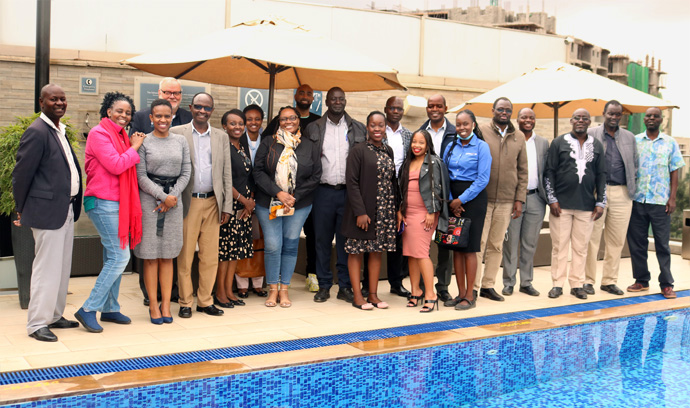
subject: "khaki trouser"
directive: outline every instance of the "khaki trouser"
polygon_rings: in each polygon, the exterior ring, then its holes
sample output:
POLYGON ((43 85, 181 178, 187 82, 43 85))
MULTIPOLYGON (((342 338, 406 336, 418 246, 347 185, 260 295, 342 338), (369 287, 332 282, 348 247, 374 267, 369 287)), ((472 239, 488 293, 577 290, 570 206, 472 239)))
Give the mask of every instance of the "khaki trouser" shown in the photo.
POLYGON ((627 186, 609 186, 607 188, 607 206, 601 218, 594 222, 592 234, 588 247, 586 266, 586 275, 585 284, 595 284, 597 272, 597 259, 603 228, 605 244, 605 254, 602 274, 601 285, 617 284, 621 254, 624 246, 632 209, 632 201, 629 197, 627 186))
POLYGON ((591 211, 584 211, 563 209, 559 218, 549 214, 549 226, 552 242, 551 273, 554 287, 562 288, 567 277, 571 288, 582 288, 585 280, 585 266, 587 251, 587 245, 591 235, 593 224, 591 211), (569 275, 567 269, 569 247, 572 247, 572 258, 569 275))
POLYGON ((493 203, 489 202, 487 206, 487 210, 485 218, 477 264, 477 277, 475 283, 475 289, 484 288, 493 288, 495 283, 495 279, 499 269, 502 258, 503 245, 510 222, 514 203, 493 203), (482 269, 482 260, 485 263, 482 269))
POLYGON ((220 223, 217 202, 215 197, 203 198, 196 198, 192 197, 188 214, 183 223, 183 247, 177 259, 178 269, 179 303, 181 307, 191 307, 193 302, 193 287, 191 275, 191 269, 196 248, 197 240, 199 245, 199 286, 197 292, 197 306, 206 307, 213 304, 212 293, 216 278, 218 262, 219 240, 220 223))

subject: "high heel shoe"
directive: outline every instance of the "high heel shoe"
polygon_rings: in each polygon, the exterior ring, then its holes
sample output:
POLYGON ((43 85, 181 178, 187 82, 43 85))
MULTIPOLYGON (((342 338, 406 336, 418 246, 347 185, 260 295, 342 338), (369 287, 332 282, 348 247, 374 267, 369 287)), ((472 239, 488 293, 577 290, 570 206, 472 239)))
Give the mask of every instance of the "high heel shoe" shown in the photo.
POLYGON ((214 304, 219 306, 223 308, 234 308, 234 305, 232 301, 231 300, 228 302, 221 302, 214 294, 213 298, 214 304))
POLYGON ((151 315, 151 311, 149 310, 150 319, 152 324, 158 325, 162 325, 164 321, 163 318, 164 317, 157 318, 153 318, 151 315))
POLYGON ((423 299, 423 295, 421 296, 417 296, 411 295, 408 299, 407 307, 413 308, 419 306, 419 300, 423 299))
POLYGON ((160 309, 161 311, 161 318, 163 323, 169 324, 173 322, 173 317, 171 316, 167 317, 162 315, 162 309, 160 309))
POLYGON ((438 298, 437 299, 431 300, 425 300, 424 302, 424 306, 420 309, 420 313, 429 313, 433 311, 435 307, 438 311, 439 307, 438 298), (432 304, 430 308, 427 304, 432 304))

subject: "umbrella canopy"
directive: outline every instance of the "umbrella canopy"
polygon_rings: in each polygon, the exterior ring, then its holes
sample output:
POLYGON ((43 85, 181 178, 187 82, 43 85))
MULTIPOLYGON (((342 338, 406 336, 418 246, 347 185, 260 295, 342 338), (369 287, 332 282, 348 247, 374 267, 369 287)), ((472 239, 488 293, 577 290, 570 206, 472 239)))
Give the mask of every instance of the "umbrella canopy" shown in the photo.
POLYGON ((578 67, 559 62, 555 62, 540 67, 498 87, 449 110, 449 112, 457 112, 465 108, 471 109, 478 116, 490 117, 493 103, 498 97, 506 97, 510 99, 515 111, 527 107, 532 108, 537 118, 554 118, 554 137, 557 136, 557 116, 570 116, 576 109, 584 108, 594 115, 599 115, 608 101, 616 100, 621 103, 625 112, 632 113, 643 113, 650 107, 657 107, 664 109, 678 107, 669 102, 578 67))
POLYGON ((318 90, 325 90, 337 85, 345 91, 364 91, 394 89, 407 89, 397 80, 397 71, 345 45, 312 33, 303 26, 290 23, 278 18, 241 23, 228 29, 206 35, 170 49, 143 54, 122 62, 141 70, 158 75, 223 85, 269 89, 269 108, 268 117, 272 118, 273 98, 274 90, 296 88, 305 83, 318 90))

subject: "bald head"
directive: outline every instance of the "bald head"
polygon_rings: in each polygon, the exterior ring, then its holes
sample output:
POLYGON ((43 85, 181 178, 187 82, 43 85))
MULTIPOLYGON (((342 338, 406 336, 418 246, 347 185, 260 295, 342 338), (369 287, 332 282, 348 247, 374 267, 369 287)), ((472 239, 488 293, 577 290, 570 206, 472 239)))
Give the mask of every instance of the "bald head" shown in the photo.
POLYGON ((582 108, 578 108, 573 114, 571 118, 570 122, 572 126, 572 132, 578 137, 586 136, 588 127, 591 123, 591 118, 590 114, 587 109, 582 108))
POLYGON ((393 130, 397 130, 398 125, 403 116, 404 108, 404 102, 402 98, 395 96, 393 96, 387 99, 384 111, 386 116, 386 120, 388 124, 393 130))
POLYGON ((61 117, 63 117, 66 111, 67 103, 65 94, 62 88, 55 84, 47 84, 41 90, 41 94, 39 98, 39 102, 42 112, 57 126, 59 126, 59 121, 61 117))
POLYGON ((517 117, 517 121, 519 129, 524 133, 527 139, 532 136, 533 131, 536 123, 536 117, 534 111, 530 108, 525 107, 521 109, 518 113, 517 117))
POLYGON ((294 99, 299 110, 301 115, 304 116, 308 113, 311 106, 314 100, 313 89, 307 84, 301 84, 296 90, 294 97, 294 99))

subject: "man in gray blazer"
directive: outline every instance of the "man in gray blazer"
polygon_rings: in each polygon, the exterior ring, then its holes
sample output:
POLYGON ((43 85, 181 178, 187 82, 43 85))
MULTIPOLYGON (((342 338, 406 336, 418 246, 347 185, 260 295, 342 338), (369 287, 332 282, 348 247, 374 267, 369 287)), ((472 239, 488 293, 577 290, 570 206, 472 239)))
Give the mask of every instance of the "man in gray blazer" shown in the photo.
POLYGON ((638 163, 638 157, 635 137, 633 133, 619 126, 623 111, 621 103, 615 100, 610 100, 605 106, 603 114, 604 122, 601 126, 588 129, 588 134, 599 140, 604 146, 607 173, 606 177, 607 191, 607 206, 601 218, 595 221, 588 247, 586 266, 586 275, 584 289, 587 294, 595 294, 594 285, 597 273, 597 260, 603 228, 605 240, 605 254, 600 289, 609 293, 617 295, 624 295, 623 291, 616 286, 618 276, 621 254, 625 241, 632 210, 632 199, 636 190, 636 178, 638 163))
POLYGON ((524 107, 518 114, 517 122, 519 129, 525 134, 528 166, 528 179, 526 201, 521 215, 510 222, 507 232, 507 241, 503 247, 503 279, 504 287, 501 294, 511 296, 516 282, 516 276, 518 265, 520 270, 520 292, 533 296, 538 296, 539 292, 532 286, 533 274, 533 261, 544 217, 547 202, 543 182, 544 167, 549 145, 548 141, 534 133, 534 128, 536 121, 534 110, 524 107))
POLYGON ((82 194, 81 172, 78 161, 67 139, 65 126, 59 119, 65 114, 67 103, 64 91, 57 85, 49 84, 43 87, 39 101, 41 109, 41 116, 33 122, 22 135, 16 158, 16 165, 12 174, 13 191, 17 215, 16 226, 31 228, 35 242, 35 257, 33 261, 28 312, 27 332, 29 336, 40 341, 55 342, 57 338, 50 329, 79 327, 77 322, 67 320, 62 317, 66 303, 72 260, 74 225, 80 214, 82 194))
POLYGON ((183 318, 190 318, 192 313, 193 293, 191 269, 197 242, 199 246, 199 286, 197 292, 197 311, 214 316, 222 315, 223 311, 215 307, 212 295, 217 273, 220 225, 228 222, 233 210, 232 177, 229 140, 227 134, 221 130, 210 126, 208 122, 214 109, 213 96, 201 91, 193 97, 190 107, 193 119, 191 123, 171 128, 170 132, 184 135, 189 145, 192 165, 191 180, 182 194, 184 216, 183 233, 183 247, 177 259, 180 310, 178 315, 183 318))

